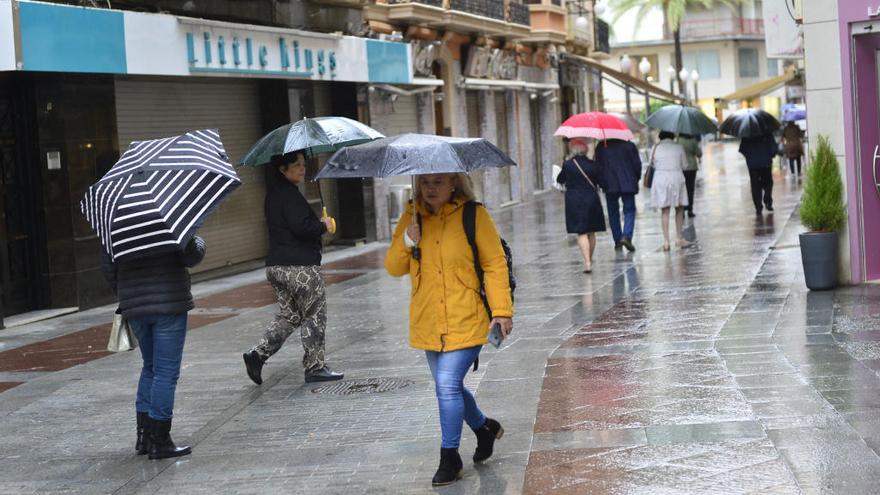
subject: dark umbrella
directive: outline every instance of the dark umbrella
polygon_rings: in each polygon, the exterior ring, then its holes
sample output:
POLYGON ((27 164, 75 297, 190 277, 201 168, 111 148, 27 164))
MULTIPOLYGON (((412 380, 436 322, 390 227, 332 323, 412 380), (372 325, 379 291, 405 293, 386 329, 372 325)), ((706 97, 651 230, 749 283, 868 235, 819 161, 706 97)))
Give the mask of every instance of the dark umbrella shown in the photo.
POLYGON ((501 167, 517 165, 512 159, 490 142, 481 138, 463 138, 418 134, 403 134, 397 136, 381 139, 368 143, 341 149, 334 154, 318 174, 316 179, 367 177, 381 177, 446 173, 463 173, 487 167, 501 167))
POLYGON ((773 133, 781 126, 780 122, 765 110, 750 108, 748 109, 742 109, 735 112, 722 122, 720 129, 722 133, 739 137, 755 137, 773 133))
POLYGON ((182 250, 212 211, 240 184, 240 180, 230 164, 217 129, 195 131, 179 136, 153 140, 132 142, 118 162, 96 183, 90 186, 80 204, 82 213, 97 233, 107 252, 114 261, 182 250))
MULTIPOLYGON (((381 177, 446 173, 464 173, 484 168, 512 166, 517 165, 509 156, 487 140, 480 138, 463 138, 418 134, 403 134, 360 145, 344 148, 336 152, 317 175, 315 179, 381 177)), ((420 250, 416 245, 413 249, 413 259, 420 259, 420 250)), ((417 214, 413 208, 413 222, 417 214)))
POLYGON ((655 112, 646 120, 645 124, 651 128, 658 129, 678 134, 686 134, 694 136, 705 134, 714 133, 718 130, 717 126, 700 110, 693 107, 678 105, 668 105, 659 109, 655 112))
POLYGON ((332 117, 305 118, 297 122, 283 125, 261 138, 242 159, 242 165, 255 166, 269 164, 273 156, 282 155, 298 151, 302 151, 310 155, 334 152, 343 147, 360 144, 384 137, 381 133, 357 121, 348 118, 332 117))

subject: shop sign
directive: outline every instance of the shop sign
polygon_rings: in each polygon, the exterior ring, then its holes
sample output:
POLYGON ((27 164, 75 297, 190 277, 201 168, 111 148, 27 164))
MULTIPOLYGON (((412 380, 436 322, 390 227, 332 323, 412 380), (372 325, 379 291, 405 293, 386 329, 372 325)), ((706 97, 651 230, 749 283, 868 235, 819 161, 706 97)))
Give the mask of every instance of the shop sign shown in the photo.
POLYGON ((803 43, 800 27, 793 18, 790 12, 791 6, 787 4, 790 0, 763 0, 763 13, 766 54, 767 58, 803 58, 804 54, 803 43))
POLYGON ((516 57, 513 52, 490 48, 472 46, 470 50, 465 72, 465 77, 491 79, 504 79, 511 80, 517 78, 517 68, 516 57))
POLYGON ((872 9, 873 8, 869 5, 867 8, 869 18, 870 17, 875 17, 880 16, 880 5, 872 9))
POLYGON ((16 70, 14 34, 13 27, 12 5, 10 0, 0 0, 0 71, 16 70))

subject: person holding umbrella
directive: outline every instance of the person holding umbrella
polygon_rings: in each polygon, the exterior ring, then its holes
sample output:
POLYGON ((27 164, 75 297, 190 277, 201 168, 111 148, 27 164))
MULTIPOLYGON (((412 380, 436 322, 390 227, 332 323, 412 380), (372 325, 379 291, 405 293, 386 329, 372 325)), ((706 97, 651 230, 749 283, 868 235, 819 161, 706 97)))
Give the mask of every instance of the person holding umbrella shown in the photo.
POLYGON ((332 219, 326 216, 319 219, 297 186, 306 178, 305 156, 301 151, 276 157, 274 166, 279 179, 266 196, 264 213, 269 235, 269 251, 265 261, 267 278, 276 293, 280 309, 258 344, 242 355, 248 376, 257 386, 262 383, 262 369, 266 361, 279 350, 295 329, 299 328, 304 352, 302 360, 306 382, 334 381, 342 379, 344 375, 330 370, 325 361, 326 293, 321 271, 322 236, 333 228, 332 219))
POLYGON ((795 165, 797 168, 797 175, 801 177, 802 171, 802 159, 804 155, 803 138, 803 132, 797 124, 793 121, 788 121, 783 130, 782 135, 783 153, 787 160, 792 174, 795 174, 795 165))
POLYGON ((630 251, 635 251, 635 247, 632 242, 634 231, 636 211, 635 195, 639 193, 639 180, 641 176, 642 164, 638 149, 633 142, 617 139, 609 139, 597 144, 595 158, 602 171, 603 183, 602 187, 605 194, 608 219, 616 249, 625 248, 630 251), (620 207, 622 201, 624 220, 622 230, 620 220, 620 207))
POLYGON ((601 167, 597 162, 589 159, 586 155, 588 148, 585 139, 571 139, 568 146, 572 152, 571 158, 563 163, 563 167, 556 180, 565 187, 565 206, 566 228, 568 233, 577 235, 577 242, 584 260, 584 273, 591 273, 593 255, 596 245, 596 232, 603 232, 606 228, 599 192, 600 187, 604 187, 604 180, 601 167))
POLYGON ((768 211, 773 212, 772 189, 773 185, 771 168, 772 162, 778 151, 778 146, 772 134, 781 127, 777 119, 762 109, 749 108, 736 111, 721 124, 721 132, 741 138, 739 151, 744 157, 749 171, 751 191, 757 216, 762 215, 765 206, 768 211))
POLYGON ((687 193, 683 171, 687 165, 686 155, 682 146, 674 141, 675 135, 668 131, 660 131, 659 136, 660 142, 655 145, 652 151, 652 164, 654 168, 654 175, 651 187, 651 206, 661 209, 661 222, 664 238, 663 251, 670 251, 670 237, 669 226, 670 210, 675 208, 676 240, 676 246, 683 248, 692 244, 683 238, 683 228, 684 210, 688 203, 687 193))
POLYGON ((504 430, 497 420, 486 417, 477 404, 473 394, 462 384, 466 373, 476 361, 493 325, 499 325, 501 334, 506 337, 512 330, 512 302, 506 260, 499 235, 491 217, 483 206, 476 206, 475 235, 491 319, 480 297, 480 285, 473 255, 463 227, 463 212, 466 203, 475 200, 467 174, 446 174, 417 175, 414 200, 400 218, 385 260, 385 269, 395 277, 410 274, 412 285, 410 308, 410 346, 424 351, 434 380, 440 415, 442 438, 439 466, 432 480, 434 486, 447 485, 460 478, 463 464, 458 451, 463 423, 467 423, 477 437, 477 448, 473 455, 473 462, 483 462, 492 455, 495 440, 502 437, 504 430), (412 248, 421 245, 420 261, 413 258, 412 248))
POLYGON ((188 270, 201 262, 205 255, 205 241, 194 233, 222 200, 241 183, 228 160, 217 130, 207 129, 162 139, 133 142, 117 163, 95 184, 89 187, 81 203, 82 212, 102 241, 101 269, 118 298, 118 310, 136 336, 143 361, 135 403, 137 424, 136 453, 156 460, 191 454, 190 446, 176 446, 170 435, 175 397, 187 328, 187 312, 194 308, 188 270))

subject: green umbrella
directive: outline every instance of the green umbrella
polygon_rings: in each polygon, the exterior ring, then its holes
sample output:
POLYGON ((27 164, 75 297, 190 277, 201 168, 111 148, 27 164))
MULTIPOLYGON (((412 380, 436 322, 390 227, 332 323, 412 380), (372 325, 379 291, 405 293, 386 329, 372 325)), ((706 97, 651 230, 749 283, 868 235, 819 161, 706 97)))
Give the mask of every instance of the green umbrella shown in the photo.
POLYGON ((284 125, 272 131, 260 139, 242 159, 242 164, 249 166, 265 165, 270 163, 273 156, 282 155, 298 151, 311 155, 334 152, 344 147, 363 143, 384 137, 381 133, 357 121, 343 117, 320 117, 316 118, 306 118, 294 123, 284 125))
POLYGON ((718 128, 703 112, 696 108, 687 106, 677 105, 668 105, 659 109, 650 116, 645 122, 646 126, 678 134, 699 135, 713 133, 717 132, 718 128))

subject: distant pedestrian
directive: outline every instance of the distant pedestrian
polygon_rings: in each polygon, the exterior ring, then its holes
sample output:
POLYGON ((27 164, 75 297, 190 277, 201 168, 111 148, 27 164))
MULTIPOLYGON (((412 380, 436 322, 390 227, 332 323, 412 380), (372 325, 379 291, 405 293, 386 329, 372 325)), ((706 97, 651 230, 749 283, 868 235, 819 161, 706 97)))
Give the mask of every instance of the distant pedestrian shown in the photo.
POLYGON ((464 205, 475 198, 466 174, 419 175, 414 192, 415 204, 411 203, 400 218, 385 259, 386 270, 395 277, 409 274, 412 286, 409 310, 409 338, 411 347, 424 350, 434 380, 439 409, 442 438, 439 466, 432 480, 434 486, 447 485, 460 478, 463 464, 458 451, 463 423, 467 423, 477 436, 477 447, 473 457, 473 462, 482 462, 492 455, 495 441, 505 433, 499 422, 485 416, 463 382, 465 375, 477 359, 493 324, 498 323, 504 336, 512 331, 512 298, 505 255, 495 224, 484 207, 476 205, 475 230, 479 265, 484 273, 485 292, 491 312, 491 321, 479 293, 480 288, 472 251, 463 226, 464 205), (421 246, 420 260, 413 259, 411 247, 421 246), (413 207, 420 218, 413 223, 413 207))
POLYGON ((771 134, 741 139, 739 151, 745 158, 749 173, 752 197, 757 215, 762 215, 764 206, 768 211, 773 212, 772 190, 773 184, 771 166, 778 149, 776 142, 771 134))
POLYGON ((683 238, 683 229, 684 209, 689 204, 683 171, 687 166, 687 160, 684 148, 674 141, 675 135, 667 131, 661 131, 659 135, 660 142, 655 145, 651 153, 654 170, 653 182, 651 188, 651 206, 661 209, 661 222, 664 238, 663 251, 670 251, 669 217, 671 208, 675 210, 676 236, 676 245, 683 248, 691 244, 683 238))
POLYGON ((321 269, 322 236, 331 229, 332 221, 328 216, 319 219, 297 187, 305 178, 305 160, 302 153, 296 153, 294 158, 287 154, 274 164, 280 176, 278 182, 266 195, 264 212, 269 234, 269 248, 266 260, 266 275, 276 294, 279 305, 279 311, 258 344, 243 355, 248 376, 258 385, 262 383, 261 371, 265 362, 281 348, 288 337, 299 327, 304 351, 303 364, 306 382, 332 381, 342 379, 344 375, 330 370, 325 361, 326 296, 321 269))
POLYGON ((692 218, 696 216, 693 210, 696 179, 702 154, 700 143, 695 137, 687 134, 680 134, 678 140, 684 149, 687 160, 687 165, 683 171, 686 186, 688 201, 688 205, 685 209, 689 217, 692 218))
POLYGON ((565 212, 567 233, 577 234, 577 241, 584 260, 584 273, 592 273, 592 259, 596 244, 596 232, 606 231, 605 219, 599 194, 599 188, 603 186, 604 179, 601 166, 595 161, 588 158, 586 154, 588 150, 587 142, 579 139, 573 139, 568 143, 573 154, 571 158, 565 161, 561 171, 557 177, 557 182, 565 186, 565 212))
POLYGON ((597 143, 595 156, 595 160, 599 165, 602 171, 602 187, 605 194, 608 219, 616 250, 624 247, 630 251, 636 251, 632 240, 634 232, 636 210, 635 196, 639 191, 639 182, 642 171, 642 164, 638 149, 633 142, 614 139, 610 139, 604 142, 597 143), (621 230, 620 213, 621 201, 623 206, 624 222, 621 230))
POLYGON ((136 397, 137 436, 135 450, 138 455, 148 454, 149 459, 162 459, 191 454, 191 446, 175 446, 170 436, 176 388, 179 376, 187 327, 187 314, 194 306, 191 292, 190 277, 187 270, 201 262, 205 254, 205 242, 199 237, 194 235, 182 253, 173 253, 122 261, 114 263, 106 252, 102 252, 102 271, 119 299, 118 312, 125 317, 136 336, 143 361, 136 397))
POLYGON ((803 138, 803 132, 798 125, 793 122, 788 122, 783 130, 782 135, 783 154, 788 161, 789 167, 792 174, 796 171, 799 177, 802 173, 802 159, 804 155, 803 138))

